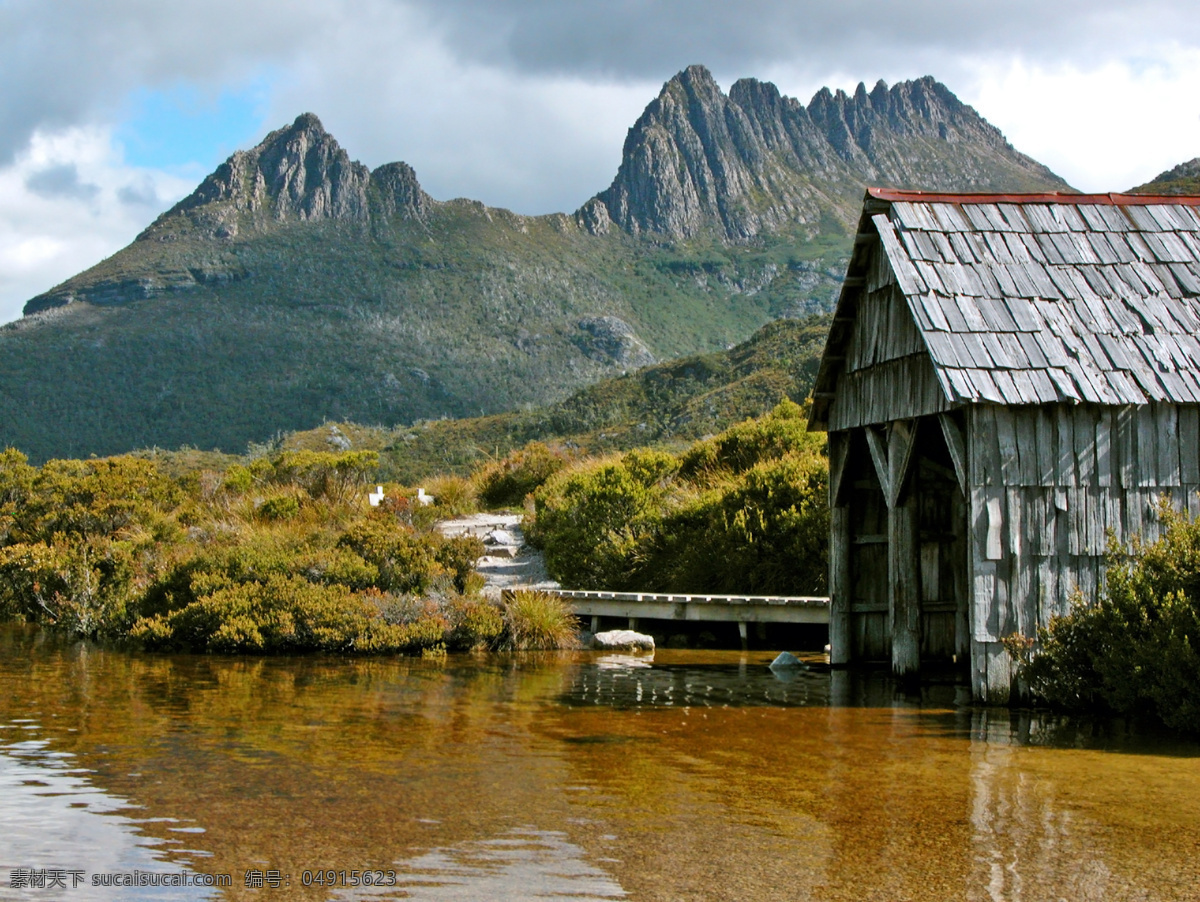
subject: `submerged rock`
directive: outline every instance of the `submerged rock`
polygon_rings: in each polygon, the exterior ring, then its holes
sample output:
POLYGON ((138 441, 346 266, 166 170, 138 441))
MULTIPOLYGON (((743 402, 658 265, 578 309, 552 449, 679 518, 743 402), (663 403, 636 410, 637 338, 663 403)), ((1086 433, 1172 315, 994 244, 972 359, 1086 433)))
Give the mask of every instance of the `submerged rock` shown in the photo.
POLYGON ((785 651, 780 653, 772 662, 769 666, 773 671, 791 669, 796 669, 803 668, 804 664, 795 656, 790 653, 785 651))
POLYGON ((592 640, 591 648, 605 650, 628 649, 643 649, 653 651, 656 647, 652 636, 629 630, 612 630, 595 634, 592 640))

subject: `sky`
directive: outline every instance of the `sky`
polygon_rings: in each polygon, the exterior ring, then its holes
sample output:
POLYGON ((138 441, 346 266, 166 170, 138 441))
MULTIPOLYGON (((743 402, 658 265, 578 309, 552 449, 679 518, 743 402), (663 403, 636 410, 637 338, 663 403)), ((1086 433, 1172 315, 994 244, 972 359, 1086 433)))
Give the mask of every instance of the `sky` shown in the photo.
POLYGON ((25 301, 120 249, 232 153, 306 112, 316 113, 351 156, 372 167, 400 159, 413 166, 423 187, 435 198, 468 197, 529 214, 574 210, 613 180, 627 130, 669 77, 693 62, 706 65, 725 89, 740 77, 757 77, 806 102, 821 86, 844 89, 933 75, 1004 132, 1012 143, 1084 191, 1121 191, 1200 153, 1200 0, 990 0, 738 0, 117 0, 0 0, 0 323, 17 318, 25 301))

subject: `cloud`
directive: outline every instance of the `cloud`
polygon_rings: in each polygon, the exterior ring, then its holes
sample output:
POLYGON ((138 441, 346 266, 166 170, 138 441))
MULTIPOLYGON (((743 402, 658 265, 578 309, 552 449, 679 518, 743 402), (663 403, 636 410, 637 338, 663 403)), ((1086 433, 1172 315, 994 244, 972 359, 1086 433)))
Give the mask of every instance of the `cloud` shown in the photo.
POLYGON ((98 128, 75 128, 52 134, 36 133, 25 152, 19 154, 9 166, 0 168, 0 323, 18 317, 25 301, 127 245, 164 206, 191 190, 190 182, 157 172, 125 167, 109 131, 98 128))
POLYGON ((1124 0, 1007 0, 1003 4, 953 0, 910 0, 900 3, 883 0, 750 0, 734 3, 723 0, 594 0, 588 3, 564 3, 559 0, 413 0, 443 32, 450 48, 465 59, 507 66, 523 71, 579 75, 648 78, 661 73, 664 63, 677 67, 699 61, 715 69, 744 71, 785 64, 816 74, 846 69, 865 72, 967 56, 1022 56, 1045 62, 1066 61, 1080 63, 1137 45, 1156 46, 1164 35, 1195 42, 1200 26, 1190 3, 1152 0, 1134 4, 1124 0))
POLYGON ((25 179, 25 185, 28 190, 44 198, 69 198, 79 200, 92 200, 101 192, 98 186, 80 181, 77 167, 72 163, 59 163, 31 172, 25 179))

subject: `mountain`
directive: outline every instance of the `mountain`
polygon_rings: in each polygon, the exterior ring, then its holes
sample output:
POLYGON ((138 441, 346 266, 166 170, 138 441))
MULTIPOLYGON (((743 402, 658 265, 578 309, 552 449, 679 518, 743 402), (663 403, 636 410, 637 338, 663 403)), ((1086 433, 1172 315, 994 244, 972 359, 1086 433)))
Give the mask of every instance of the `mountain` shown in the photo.
POLYGON ((427 421, 388 430, 337 422, 280 437, 275 444, 284 450, 377 450, 382 458, 382 478, 413 485, 432 476, 454 473, 465 475, 482 464, 533 441, 553 442, 592 453, 620 451, 647 445, 682 445, 719 432, 745 419, 767 413, 783 398, 801 402, 812 389, 830 323, 830 315, 816 315, 799 320, 789 319, 770 322, 744 342, 728 350, 684 357, 590 385, 553 404, 483 417, 427 421))
POLYGON ((659 360, 729 347, 771 319, 829 310, 837 292, 865 184, 958 190, 1056 190, 1068 187, 1048 170, 1012 149, 992 126, 930 78, 848 94, 822 91, 805 107, 768 84, 745 79, 724 94, 703 67, 691 67, 670 80, 630 130, 615 181, 573 214, 522 216, 464 199, 438 201, 424 193, 412 168, 398 162, 370 170, 354 161, 311 113, 232 157, 125 249, 27 303, 24 317, 0 330, 0 445, 13 444, 35 458, 113 453, 142 445, 241 448, 281 430, 305 429, 328 419, 387 424, 484 414, 562 399, 579 387, 659 360))
POLYGON ((604 223, 606 216, 631 234, 653 232, 679 239, 711 231, 736 242, 799 225, 817 225, 829 211, 848 226, 856 222, 864 184, 955 191, 1068 189, 1067 185, 1045 167, 1013 150, 1000 132, 931 77, 887 87, 881 80, 869 94, 862 83, 853 96, 821 89, 807 107, 782 95, 774 85, 753 79, 738 80, 725 96, 706 69, 694 65, 670 81, 631 129, 625 143, 621 167, 612 185, 583 210, 589 221, 604 223))
POLYGON ((1130 189, 1128 193, 1172 195, 1200 195, 1200 156, 1177 166, 1160 174, 1146 184, 1130 189))

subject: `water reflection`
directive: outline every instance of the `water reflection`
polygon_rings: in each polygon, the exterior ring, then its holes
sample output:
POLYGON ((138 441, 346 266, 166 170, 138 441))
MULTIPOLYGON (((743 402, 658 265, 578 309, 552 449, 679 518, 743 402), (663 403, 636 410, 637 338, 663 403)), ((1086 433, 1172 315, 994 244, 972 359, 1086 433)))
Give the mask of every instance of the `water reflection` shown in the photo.
MULTIPOLYGON (((94 875, 180 872, 179 864, 171 865, 155 847, 183 840, 157 840, 138 835, 141 820, 133 816, 135 806, 92 785, 87 768, 74 768, 72 755, 52 750, 46 740, 21 738, 40 731, 38 725, 27 717, 0 724, 0 823, 4 826, 0 842, 0 898, 6 898, 6 890, 17 890, 12 875, 29 870, 29 892, 36 892, 38 899, 113 900, 125 899, 164 900, 206 898, 208 891, 167 887, 98 887, 91 884, 94 875)), ((204 855, 193 850, 173 850, 176 855, 204 855)))
POLYGON ((582 860, 583 850, 569 841, 564 833, 523 827, 511 829, 500 837, 466 842, 454 847, 436 848, 397 863, 396 886, 341 891, 338 899, 401 898, 433 902, 448 900, 470 900, 535 899, 550 902, 595 902, 625 898, 627 894, 605 871, 582 860))
POLYGON ((1200 759, 1195 746, 965 706, 952 683, 905 695, 879 675, 799 671, 783 682, 766 667, 774 655, 662 650, 650 657, 579 654, 422 660, 251 659, 136 655, 56 643, 30 630, 0 627, 0 782, 0 898, 25 898, 7 887, 5 868, 78 862, 89 870, 189 868, 235 876, 215 898, 263 900, 272 892, 244 886, 246 870, 276 870, 291 883, 274 898, 548 898, 897 900, 1183 899, 1200 883, 1200 759), (395 869, 401 882, 390 890, 302 885, 303 870, 395 869))

